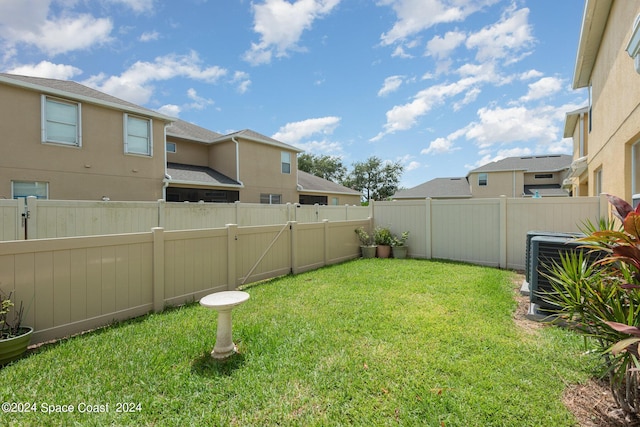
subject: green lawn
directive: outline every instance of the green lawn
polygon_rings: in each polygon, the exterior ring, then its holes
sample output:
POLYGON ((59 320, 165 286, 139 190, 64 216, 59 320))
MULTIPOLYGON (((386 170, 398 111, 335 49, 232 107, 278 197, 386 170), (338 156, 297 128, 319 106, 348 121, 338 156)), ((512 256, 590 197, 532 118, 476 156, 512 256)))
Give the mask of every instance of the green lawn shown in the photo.
POLYGON ((583 340, 563 330, 550 327, 528 333, 518 329, 512 319, 514 308, 512 272, 456 263, 421 260, 370 259, 354 261, 303 274, 268 281, 246 289, 252 298, 233 311, 233 333, 240 352, 226 363, 214 362, 209 355, 215 340, 217 313, 195 304, 138 319, 44 347, 16 363, 0 370, 1 402, 16 402, 12 409, 36 410, 22 413, 0 412, 1 425, 142 425, 165 426, 208 425, 267 426, 386 425, 465 426, 572 426, 576 422, 560 401, 565 384, 586 381, 595 370, 595 359, 584 354, 583 340), (72 413, 46 412, 66 408, 52 405, 73 405, 72 413), (109 410, 98 414, 79 411, 89 409, 109 410))

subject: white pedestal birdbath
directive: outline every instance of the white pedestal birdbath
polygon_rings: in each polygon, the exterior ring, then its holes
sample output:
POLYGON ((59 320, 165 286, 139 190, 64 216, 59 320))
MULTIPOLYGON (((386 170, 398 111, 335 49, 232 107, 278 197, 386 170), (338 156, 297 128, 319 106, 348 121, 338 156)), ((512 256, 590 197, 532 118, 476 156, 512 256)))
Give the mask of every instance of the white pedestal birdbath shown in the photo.
POLYGON ((224 291, 207 295, 200 300, 200 304, 205 307, 218 311, 218 316, 217 335, 215 345, 211 355, 214 359, 224 359, 236 353, 237 349, 232 340, 232 326, 231 313, 232 309, 248 300, 250 296, 248 293, 240 291, 224 291))

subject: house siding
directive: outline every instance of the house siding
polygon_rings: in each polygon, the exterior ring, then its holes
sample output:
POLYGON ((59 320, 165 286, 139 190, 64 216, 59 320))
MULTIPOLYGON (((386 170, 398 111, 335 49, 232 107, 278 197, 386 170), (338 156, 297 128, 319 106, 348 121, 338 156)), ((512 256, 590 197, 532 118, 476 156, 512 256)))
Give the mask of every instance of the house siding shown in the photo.
POLYGON ((153 157, 124 154, 123 120, 124 112, 81 101, 82 147, 41 143, 41 92, 0 84, 0 131, 3 154, 0 158, 0 196, 11 198, 11 180, 49 182, 49 197, 57 199, 89 199, 98 200, 105 196, 115 200, 156 200, 162 197, 162 180, 164 176, 164 121, 153 119, 153 157))
POLYGON ((588 175, 589 179, 588 190, 589 195, 597 195, 598 191, 613 193, 630 201, 632 193, 631 172, 631 146, 640 139, 640 76, 635 70, 633 61, 625 50, 632 31, 635 18, 640 12, 640 2, 614 1, 612 5, 605 31, 600 44, 596 62, 591 73, 592 93, 592 129, 588 136, 589 150, 588 175), (602 169, 602 187, 598 188, 595 178, 598 169, 602 169))

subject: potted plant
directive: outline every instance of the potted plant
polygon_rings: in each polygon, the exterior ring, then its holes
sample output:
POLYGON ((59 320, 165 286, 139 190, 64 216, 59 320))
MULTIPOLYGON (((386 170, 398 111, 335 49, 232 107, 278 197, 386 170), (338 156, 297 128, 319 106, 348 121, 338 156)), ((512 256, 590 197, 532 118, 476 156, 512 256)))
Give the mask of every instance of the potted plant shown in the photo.
POLYGON ((392 251, 393 257, 399 259, 403 259, 407 257, 408 247, 406 244, 406 242, 409 236, 409 232, 405 230, 400 236, 394 235, 392 241, 392 251))
POLYGON ((361 246, 360 246, 363 258, 374 258, 376 254, 376 246, 374 243, 373 236, 369 235, 366 230, 362 227, 355 228, 355 233, 356 233, 360 242, 361 246))
POLYGON ((388 258, 391 254, 391 247, 393 240, 392 234, 388 228, 379 226, 374 229, 374 242, 377 246, 376 254, 380 258, 388 258))
POLYGON ((4 365, 18 359, 23 355, 30 343, 34 328, 22 326, 22 319, 24 312, 23 306, 21 302, 19 309, 14 309, 14 304, 11 299, 12 293, 6 294, 0 291, 0 366, 4 365))

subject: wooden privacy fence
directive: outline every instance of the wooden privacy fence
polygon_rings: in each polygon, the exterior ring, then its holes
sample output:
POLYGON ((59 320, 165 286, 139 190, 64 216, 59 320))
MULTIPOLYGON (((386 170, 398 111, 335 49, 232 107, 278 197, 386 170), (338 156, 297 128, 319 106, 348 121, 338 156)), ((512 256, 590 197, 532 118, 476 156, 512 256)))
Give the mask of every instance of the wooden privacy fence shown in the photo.
POLYGON ((162 227, 168 230, 219 228, 231 223, 246 226, 283 224, 289 221, 305 223, 309 222, 357 220, 370 218, 369 207, 345 205, 341 206, 309 205, 290 204, 272 205, 245 203, 173 203, 162 200, 154 202, 81 201, 42 200, 31 197, 25 199, 0 200, 0 241, 37 239, 145 232, 154 227, 162 227))
POLYGON ((387 227, 397 234, 409 230, 409 256, 416 258, 430 258, 447 259, 503 268, 523 270, 525 266, 526 235, 528 231, 537 230, 560 232, 577 232, 586 220, 595 221, 599 218, 610 216, 606 196, 597 197, 519 198, 508 198, 456 200, 431 200, 376 202, 372 203, 372 215, 375 225, 387 227))
POLYGON ((23 323, 35 327, 33 343, 71 335, 116 321, 163 309, 167 305, 176 305, 196 300, 209 293, 234 289, 239 285, 291 273, 296 273, 359 257, 359 244, 354 229, 361 226, 371 228, 371 219, 359 220, 299 224, 295 222, 277 225, 242 227, 234 224, 219 228, 197 230, 169 231, 158 227, 149 232, 124 234, 22 241, 0 242, 0 288, 6 292, 13 291, 15 301, 23 301, 27 313, 23 323))

